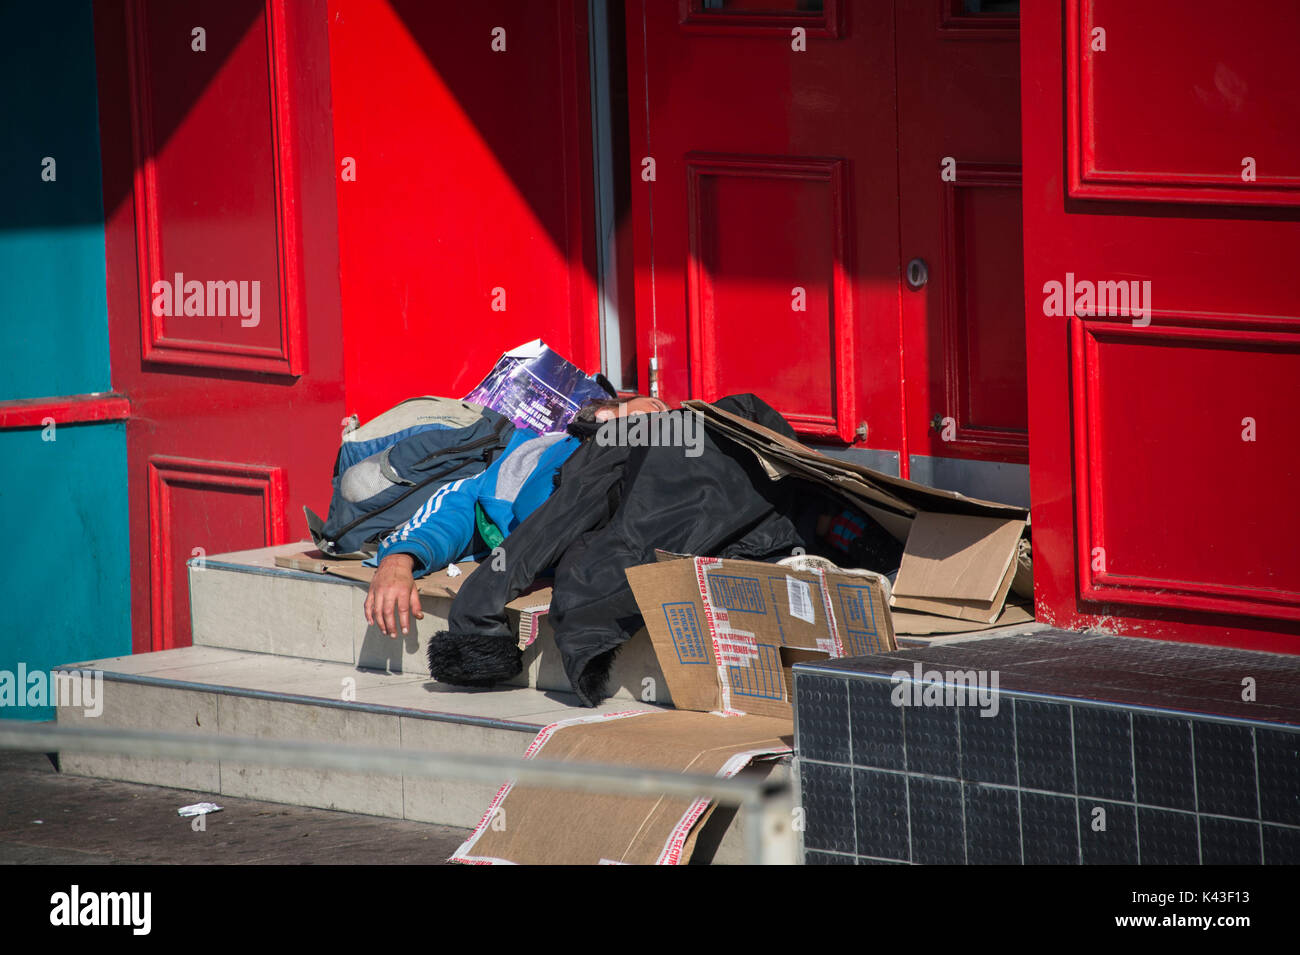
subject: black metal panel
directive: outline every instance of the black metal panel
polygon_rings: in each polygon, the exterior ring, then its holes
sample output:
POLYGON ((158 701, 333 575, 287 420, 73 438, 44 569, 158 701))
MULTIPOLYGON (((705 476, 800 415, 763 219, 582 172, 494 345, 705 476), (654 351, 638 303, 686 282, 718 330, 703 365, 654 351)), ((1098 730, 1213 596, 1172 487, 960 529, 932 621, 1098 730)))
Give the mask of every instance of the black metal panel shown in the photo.
POLYGON ((852 742, 852 760, 855 765, 898 770, 904 770, 903 725, 902 709, 893 705, 890 699, 890 684, 884 680, 852 680, 849 684, 849 701, 852 742))
POLYGON ((857 849, 859 855, 910 862, 908 811, 907 777, 900 773, 855 769, 855 797, 857 849))
POLYGON ((1073 794, 1075 789, 1070 707, 1060 704, 1018 699, 1014 702, 1016 738, 1018 756, 1019 784, 1025 788, 1073 794))
POLYGON ((1016 789, 968 784, 963 787, 965 801, 966 857, 969 864, 1021 864, 1019 801, 1016 789))
POLYGON ((1266 824, 1262 826, 1263 851, 1264 861, 1267 864, 1278 864, 1293 865, 1300 864, 1300 829, 1279 827, 1266 824))
POLYGON ((1200 827, 1201 862, 1205 864, 1259 864, 1262 860, 1261 835, 1260 827, 1257 823, 1202 815, 1199 819, 1200 827))
POLYGON ((1017 768, 1014 706, 1004 704, 995 714, 986 716, 976 707, 961 707, 958 712, 960 725, 962 778, 974 781, 1016 786, 1018 778, 1017 768))
POLYGON ((806 742, 801 754, 813 759, 843 764, 850 763, 848 704, 848 683, 843 679, 814 677, 798 684, 796 695, 799 710, 800 732, 806 742))
POLYGON ((854 865, 858 863, 855 856, 808 850, 805 855, 805 864, 812 865, 854 865))
POLYGON ((852 769, 801 759, 799 763, 805 828, 804 841, 807 848, 846 853, 855 853, 854 815, 851 774, 852 769))
POLYGON ((1249 819, 1257 818, 1258 806, 1253 732, 1250 727, 1197 720, 1193 725, 1197 806, 1199 812, 1249 819))
POLYGON ((890 674, 920 661, 923 667, 950 669, 977 667, 998 669, 1002 694, 1041 694, 1067 700, 1102 700, 1121 707, 1165 710, 1300 727, 1300 667, 1295 656, 1095 634, 1075 634, 1053 629, 1035 631, 828 661, 814 665, 818 671, 890 674), (1255 700, 1242 699, 1242 679, 1247 675, 1258 681, 1255 700))
POLYGON ((1200 861, 1199 834, 1196 814, 1140 807, 1138 811, 1138 831, 1140 860, 1142 864, 1169 865, 1197 865, 1200 861))
POLYGON ((1021 791, 1020 795, 1021 823, 1024 863, 1031 865, 1054 864, 1077 864, 1079 860, 1078 824, 1074 798, 1021 791))
POLYGON ((953 780, 934 779, 921 776, 912 776, 908 779, 912 861, 921 864, 958 864, 966 862, 962 794, 960 784, 953 780))
POLYGON ((1190 721, 1139 713, 1133 716, 1133 748, 1138 802, 1147 805, 1192 810, 1196 808, 1195 786, 1192 769, 1190 721))
POLYGON ((1133 806, 1117 803, 1081 800, 1078 807, 1081 856, 1084 864, 1136 864, 1138 860, 1137 826, 1133 806))
POLYGON ((957 709, 953 707, 908 706, 903 708, 906 767, 908 772, 956 778, 959 774, 960 754, 957 731, 957 709))
POLYGON ((1127 801, 1133 801, 1135 797, 1130 711, 1092 706, 1075 706, 1074 711, 1074 746, 1078 794, 1082 796, 1127 801))
POLYGON ((1042 631, 796 666, 799 750, 810 863, 838 864, 853 856, 860 862, 1074 864, 1206 864, 1300 863, 1300 658, 1097 635, 1042 631), (893 700, 891 674, 914 673, 914 663, 954 687, 964 682, 945 671, 997 675, 1000 692, 993 700, 906 693, 893 700), (1258 681, 1258 701, 1241 699, 1243 673, 1258 681))
POLYGON ((1264 821, 1300 826, 1300 734, 1257 727, 1255 734, 1259 781, 1260 812, 1264 821))

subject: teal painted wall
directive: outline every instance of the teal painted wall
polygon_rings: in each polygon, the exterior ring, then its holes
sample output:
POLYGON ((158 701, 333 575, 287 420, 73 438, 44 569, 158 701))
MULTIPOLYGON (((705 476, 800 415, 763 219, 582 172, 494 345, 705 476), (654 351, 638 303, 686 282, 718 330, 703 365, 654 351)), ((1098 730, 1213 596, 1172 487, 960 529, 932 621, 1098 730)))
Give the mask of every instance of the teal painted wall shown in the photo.
MULTIPOLYGON (((53 3, 0 2, 0 401, 101 392, 111 390, 96 74, 90 0, 53 3), (54 181, 42 180, 43 158, 54 158, 54 181)), ((0 688, 22 662, 29 671, 47 671, 52 665, 130 653, 129 559, 125 424, 115 422, 0 431, 0 537, 9 556, 0 583, 0 688)), ((3 706, 0 718, 51 719, 53 709, 3 706)))
MULTIPOLYGON (((45 429, 0 430, 0 537, 8 554, 0 586, 5 610, 0 615, 0 670, 15 674, 21 661, 30 673, 60 664, 131 653, 128 530, 124 423, 56 425, 52 433, 45 429)), ((52 719, 52 708, 0 707, 0 718, 52 719)))
POLYGON ((105 283, 105 259, 97 96, 90 0, 52 4, 13 1, 0 4, 0 332, 3 348, 0 400, 97 392, 111 389, 105 283), (55 181, 42 181, 43 158, 53 157, 55 181))

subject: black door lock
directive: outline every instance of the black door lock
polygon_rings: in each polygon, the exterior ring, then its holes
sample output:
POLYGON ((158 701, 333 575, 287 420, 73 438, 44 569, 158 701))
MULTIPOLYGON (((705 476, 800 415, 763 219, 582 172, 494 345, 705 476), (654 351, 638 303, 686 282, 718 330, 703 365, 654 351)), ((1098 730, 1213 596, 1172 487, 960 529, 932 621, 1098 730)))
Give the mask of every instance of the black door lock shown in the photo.
POLYGON ((918 290, 928 283, 928 267, 924 259, 918 257, 912 259, 907 265, 905 272, 905 279, 909 288, 914 291, 918 290))

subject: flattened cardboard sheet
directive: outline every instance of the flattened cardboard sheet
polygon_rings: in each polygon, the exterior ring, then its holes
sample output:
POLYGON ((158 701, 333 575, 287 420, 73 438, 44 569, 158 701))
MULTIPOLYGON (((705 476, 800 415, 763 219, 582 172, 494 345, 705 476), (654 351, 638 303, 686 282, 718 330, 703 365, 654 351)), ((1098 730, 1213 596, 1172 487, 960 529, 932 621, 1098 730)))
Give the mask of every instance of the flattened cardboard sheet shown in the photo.
MULTIPOLYGON (((277 566, 306 571, 333 575, 368 584, 377 572, 377 568, 364 566, 360 560, 332 558, 317 550, 308 550, 299 554, 276 556, 275 561, 277 566)), ((459 588, 477 566, 476 561, 465 561, 454 564, 460 574, 450 575, 446 567, 415 580, 418 592, 425 596, 438 597, 454 597, 459 588)))
MULTIPOLYGON (((364 566, 360 560, 331 558, 317 550, 308 550, 298 554, 276 556, 276 566, 341 577, 369 585, 378 568, 364 566)), ((527 648, 537 638, 543 617, 548 613, 552 592, 549 586, 535 584, 532 588, 508 603, 506 607, 518 632, 521 649, 527 648)), ((462 585, 479 565, 474 561, 463 561, 453 565, 460 573, 453 575, 445 568, 416 579, 416 589, 422 596, 437 598, 454 598, 462 585)))
POLYGON ((1000 614, 1018 569, 1019 544, 1026 526, 1023 520, 921 512, 914 519, 893 589, 892 606, 897 609, 918 611, 982 623, 992 623, 1000 614))
POLYGON ((893 608, 891 613, 895 634, 902 636, 935 636, 964 634, 999 627, 1010 626, 1033 622, 1034 618, 1032 607, 1024 604, 1007 602, 996 619, 990 624, 893 608))
POLYGON ((846 484, 853 480, 871 487, 871 496, 882 496, 878 502, 892 507, 907 516, 921 510, 1010 518, 1026 518, 1029 512, 1025 508, 971 498, 956 492, 933 488, 841 459, 830 457, 748 420, 700 400, 686 400, 682 405, 702 413, 711 426, 750 448, 761 458, 765 454, 777 457, 786 463, 802 468, 804 476, 817 477, 807 471, 821 471, 829 483, 835 484, 835 475, 846 484))
MULTIPOLYGON (((682 864, 689 861, 700 828, 713 806, 708 798, 606 795, 506 783, 497 793, 474 832, 450 859, 455 862, 482 864, 682 864)), ((524 758, 634 766, 724 777, 731 777, 753 761, 792 753, 793 722, 761 717, 732 717, 676 710, 635 710, 563 720, 540 731, 524 758)))

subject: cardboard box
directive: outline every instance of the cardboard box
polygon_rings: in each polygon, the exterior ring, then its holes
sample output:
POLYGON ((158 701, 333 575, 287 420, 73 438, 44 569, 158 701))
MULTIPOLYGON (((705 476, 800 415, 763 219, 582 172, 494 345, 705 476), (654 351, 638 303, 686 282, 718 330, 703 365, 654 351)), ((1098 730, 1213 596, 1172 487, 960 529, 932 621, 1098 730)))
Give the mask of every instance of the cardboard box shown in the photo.
POLYGON ((981 623, 992 623, 1002 611, 1018 568, 1018 546, 1025 530, 1025 521, 920 511, 914 518, 892 591, 892 606, 904 610, 917 611, 981 623))
POLYGON ((697 557, 662 561, 628 569, 627 577, 641 610, 676 708, 746 714, 792 719, 793 713, 780 652, 782 647, 821 651, 831 657, 890 651, 897 649, 884 591, 879 575, 799 571, 769 563, 697 557))
MULTIPOLYGON (((684 864, 690 860, 699 833, 714 807, 708 798, 609 795, 505 783, 498 792, 472 834, 452 857, 452 861, 479 864, 684 864)), ((540 731, 524 758, 625 765, 731 777, 755 761, 792 753, 794 728, 789 720, 671 711, 640 710, 580 717, 553 724, 540 731)))
POLYGON ((862 509, 904 545, 904 554, 891 596, 891 607, 911 613, 908 626, 925 627, 920 614, 936 621, 928 626, 943 628, 942 620, 965 621, 968 630, 994 625, 1001 618, 1010 593, 1032 603, 1032 569, 1027 531, 1029 514, 1025 508, 969 498, 959 493, 932 488, 826 455, 764 427, 702 401, 690 400, 683 404, 702 415, 710 427, 751 451, 772 480, 795 477, 822 485, 862 509))

